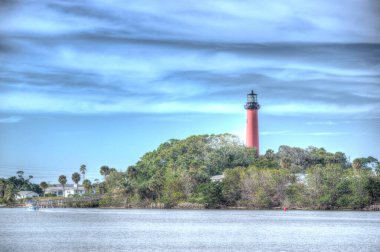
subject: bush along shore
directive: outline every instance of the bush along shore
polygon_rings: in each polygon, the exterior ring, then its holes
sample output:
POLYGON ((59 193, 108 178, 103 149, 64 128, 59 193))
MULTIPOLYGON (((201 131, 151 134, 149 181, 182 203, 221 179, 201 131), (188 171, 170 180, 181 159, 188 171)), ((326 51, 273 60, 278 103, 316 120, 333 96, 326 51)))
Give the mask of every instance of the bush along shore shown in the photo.
MULTIPOLYGON (((277 152, 269 149, 262 156, 256 156, 256 150, 246 148, 236 136, 228 134, 220 135, 204 135, 192 136, 182 140, 170 140, 160 145, 156 150, 147 153, 135 164, 122 171, 104 165, 99 169, 104 178, 102 182, 85 180, 83 183, 88 195, 94 193, 101 196, 99 203, 93 206, 127 208, 165 208, 188 209, 220 208, 227 209, 281 209, 285 207, 289 209, 348 210, 352 209, 363 210, 379 210, 380 200, 380 163, 375 157, 362 157, 349 161, 343 152, 330 153, 323 148, 309 147, 305 149, 281 145, 277 152)), ((15 178, 0 179, 0 204, 8 204, 15 201, 14 194, 20 185, 15 183, 15 178)), ((63 174, 59 180, 62 185, 67 182, 63 174)), ((80 180, 80 174, 73 174, 73 180, 80 180)), ((47 187, 41 183, 40 187, 47 187)))

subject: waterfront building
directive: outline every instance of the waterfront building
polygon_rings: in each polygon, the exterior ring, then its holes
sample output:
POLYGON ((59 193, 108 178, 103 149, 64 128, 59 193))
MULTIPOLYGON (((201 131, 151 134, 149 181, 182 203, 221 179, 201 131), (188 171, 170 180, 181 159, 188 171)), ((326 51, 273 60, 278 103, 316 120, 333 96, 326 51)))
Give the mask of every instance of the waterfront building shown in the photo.
POLYGON ((69 184, 65 185, 64 190, 64 192, 62 186, 63 185, 61 185, 57 184, 59 185, 54 185, 50 186, 45 190, 45 194, 56 194, 54 195, 59 196, 68 197, 74 195, 84 195, 85 193, 84 187, 80 185, 73 184, 69 184))
POLYGON ((21 191, 16 194, 16 199, 23 199, 30 198, 39 197, 39 194, 35 192, 31 191, 21 191))

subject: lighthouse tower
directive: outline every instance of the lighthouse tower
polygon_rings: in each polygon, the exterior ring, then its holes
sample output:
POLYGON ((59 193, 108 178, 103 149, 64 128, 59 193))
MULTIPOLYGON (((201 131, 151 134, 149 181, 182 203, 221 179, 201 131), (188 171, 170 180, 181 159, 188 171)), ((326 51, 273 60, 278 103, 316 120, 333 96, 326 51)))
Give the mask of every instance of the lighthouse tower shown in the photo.
POLYGON ((246 146, 249 148, 255 148, 257 151, 257 155, 259 155, 259 142, 258 121, 258 111, 260 108, 260 106, 257 101, 257 94, 253 92, 253 89, 251 92, 247 94, 247 101, 244 107, 247 111, 247 117, 246 138, 246 146))

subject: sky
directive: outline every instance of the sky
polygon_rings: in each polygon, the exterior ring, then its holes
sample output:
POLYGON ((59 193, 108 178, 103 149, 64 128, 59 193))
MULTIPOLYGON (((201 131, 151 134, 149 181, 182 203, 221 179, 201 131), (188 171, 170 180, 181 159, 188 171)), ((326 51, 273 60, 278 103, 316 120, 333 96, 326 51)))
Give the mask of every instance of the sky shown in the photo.
POLYGON ((63 174, 70 178, 72 173, 78 171, 81 164, 86 164, 88 171, 86 177, 90 179, 100 178, 99 167, 104 164, 122 171, 137 162, 146 152, 154 150, 163 142, 173 138, 182 139, 195 134, 209 134, 230 133, 238 135, 244 140, 246 116, 244 108, 247 92, 256 90, 261 108, 259 112, 260 148, 262 152, 269 148, 277 150, 280 144, 304 148, 310 146, 323 147, 331 152, 342 151, 351 159, 364 156, 373 156, 380 159, 380 12, 380 2, 376 0, 310 1, 296 0, 262 1, 195 1, 46 1, 23 1, 1 0, 0 5, 0 177, 10 177, 20 170, 34 176, 33 182, 47 181, 56 184, 59 175, 63 174))

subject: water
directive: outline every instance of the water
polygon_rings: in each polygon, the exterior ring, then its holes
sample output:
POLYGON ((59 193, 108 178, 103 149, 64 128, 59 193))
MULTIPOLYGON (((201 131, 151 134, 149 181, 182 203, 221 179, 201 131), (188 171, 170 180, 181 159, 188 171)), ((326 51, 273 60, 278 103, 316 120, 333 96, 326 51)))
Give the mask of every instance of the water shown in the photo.
POLYGON ((287 211, 249 211, 227 210, 146 210, 128 209, 124 210, 100 209, 54 209, 31 212, 24 209, 0 209, 0 251, 65 251, 203 251, 359 251, 380 251, 380 212, 287 211))

